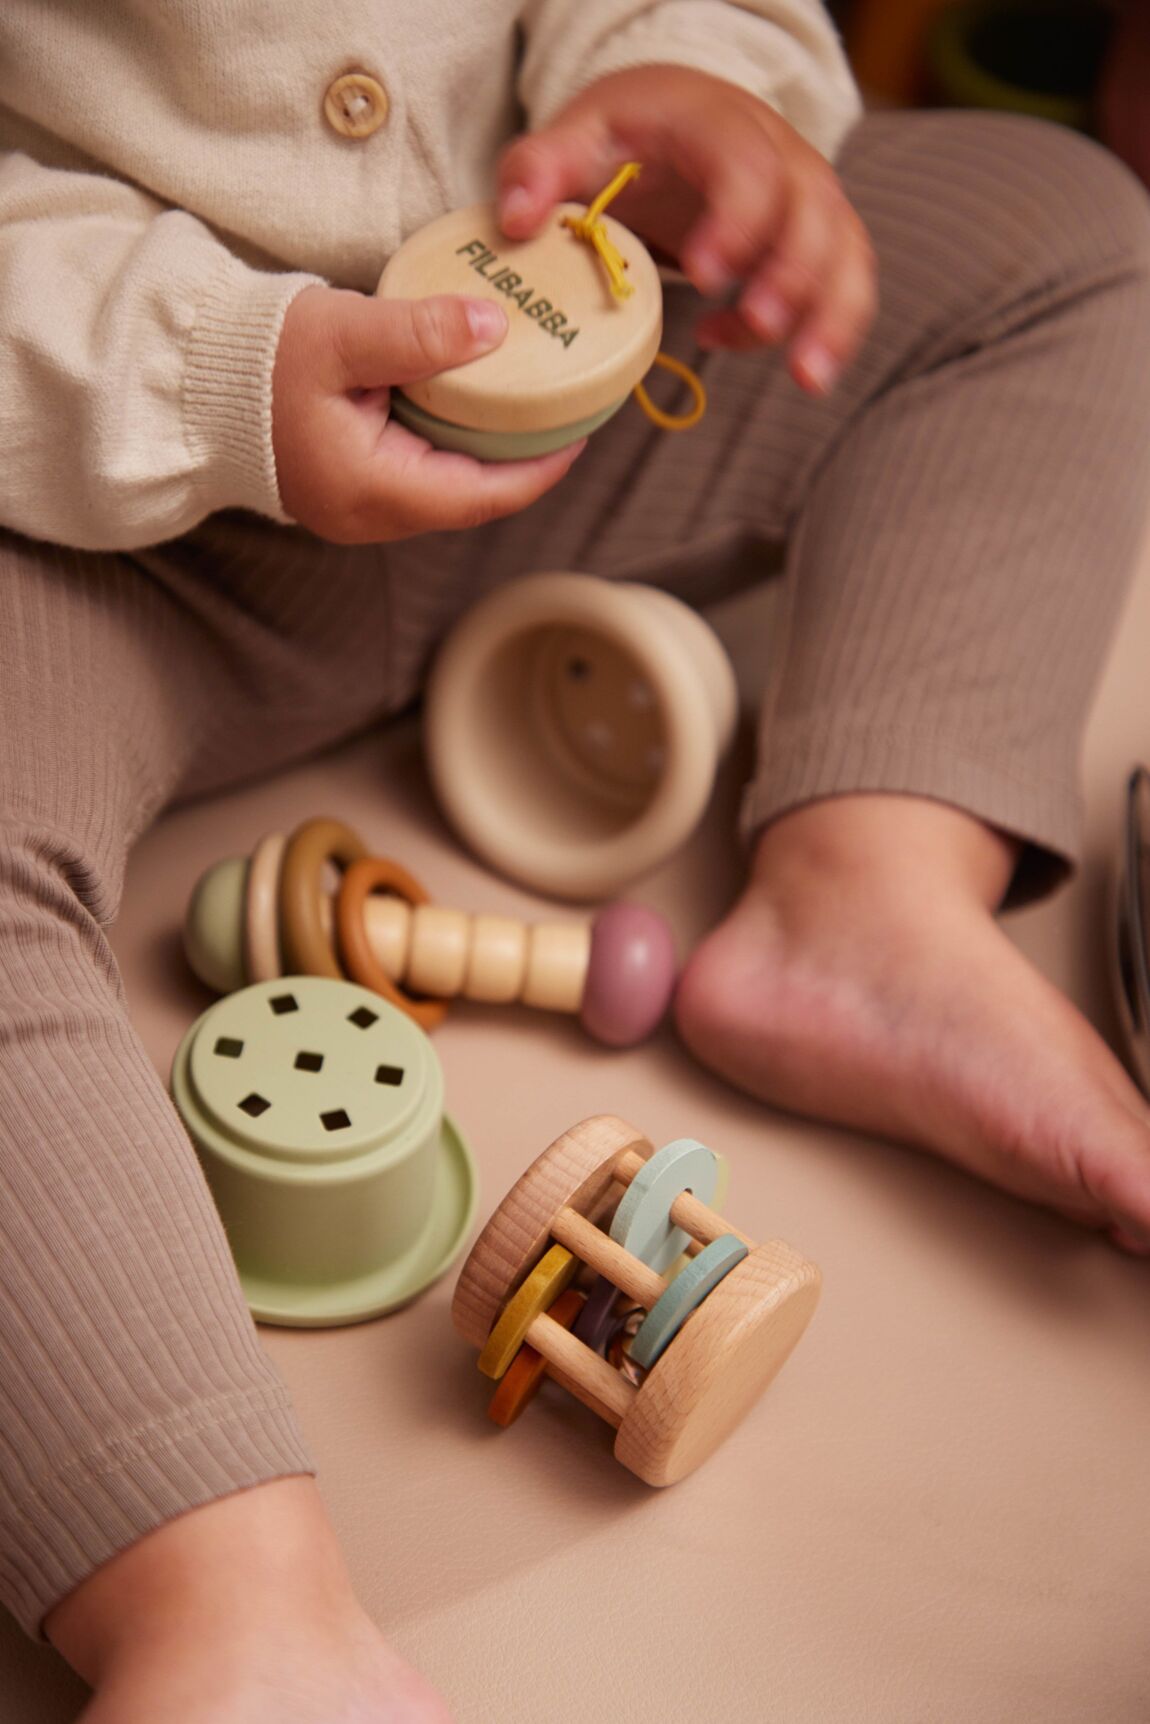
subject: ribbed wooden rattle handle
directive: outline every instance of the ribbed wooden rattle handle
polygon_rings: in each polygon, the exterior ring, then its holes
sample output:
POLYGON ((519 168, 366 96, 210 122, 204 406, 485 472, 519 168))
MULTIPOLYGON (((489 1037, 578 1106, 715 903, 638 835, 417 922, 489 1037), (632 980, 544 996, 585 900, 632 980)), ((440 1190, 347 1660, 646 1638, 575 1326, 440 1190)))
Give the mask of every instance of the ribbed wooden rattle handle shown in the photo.
POLYGON ((416 994, 497 1003, 518 1001, 537 1008, 574 1013, 580 1010, 590 958, 591 930, 581 923, 528 924, 513 918, 463 912, 436 905, 411 906, 392 896, 372 896, 364 906, 366 935, 374 956, 391 979, 416 994))

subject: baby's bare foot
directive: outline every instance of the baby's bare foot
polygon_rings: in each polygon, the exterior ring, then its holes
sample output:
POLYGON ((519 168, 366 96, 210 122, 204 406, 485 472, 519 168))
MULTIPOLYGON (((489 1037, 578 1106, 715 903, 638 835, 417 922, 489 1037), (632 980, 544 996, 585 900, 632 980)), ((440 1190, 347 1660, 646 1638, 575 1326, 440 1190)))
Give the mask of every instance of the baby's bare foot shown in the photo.
POLYGON ((108 1682, 82 1715, 81 1724, 230 1724, 449 1724, 449 1713, 427 1684, 387 1648, 370 1624, 348 1623, 343 1634, 326 1636, 302 1631, 278 1643, 269 1637, 259 1646, 191 1649, 185 1641, 159 1656, 140 1661, 108 1682))
POLYGON ((680 985, 676 1009, 681 1036, 700 1059, 733 1083, 775 1105, 935 1150, 1007 1190, 1110 1233, 1129 1249, 1150 1249, 1150 1110, 1110 1050, 1074 1007, 1020 955, 992 917, 1014 858, 1007 840, 953 809, 915 798, 863 796, 821 801, 782 819, 760 839, 752 881, 734 910, 693 954, 680 985))
POLYGON ((47 1625, 50 1638, 97 1690, 80 1724, 297 1724, 451 1724, 447 1708, 425 1680, 390 1649, 357 1602, 316 1488, 309 1478, 280 1479, 197 1509, 150 1534, 99 1570, 51 1615, 47 1625))

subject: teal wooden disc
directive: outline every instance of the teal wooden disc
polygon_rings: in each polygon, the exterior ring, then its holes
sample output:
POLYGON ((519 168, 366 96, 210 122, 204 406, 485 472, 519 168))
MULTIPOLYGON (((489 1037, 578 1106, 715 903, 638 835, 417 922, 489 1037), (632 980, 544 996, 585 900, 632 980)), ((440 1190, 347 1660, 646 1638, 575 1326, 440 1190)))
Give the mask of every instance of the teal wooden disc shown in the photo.
POLYGON ((467 454, 486 461, 501 462, 537 457, 568 446, 598 429, 625 405, 626 397, 576 423, 533 431, 515 432, 490 431, 455 424, 431 414, 395 389, 391 396, 390 411, 397 420, 439 449, 467 454))
POLYGON ((748 1248, 733 1235, 725 1235, 708 1245, 681 1270, 652 1308, 636 1333, 630 1349, 630 1357, 636 1365, 648 1370, 654 1364, 679 1332, 686 1320, 703 1302, 713 1290, 748 1254, 748 1248))
POLYGON ((695 1140, 687 1138, 674 1141, 657 1151, 634 1177, 620 1201, 611 1225, 611 1238, 660 1274, 665 1274, 687 1246, 689 1235, 671 1221, 670 1211, 677 1198, 688 1190, 704 1204, 712 1203, 719 1177, 718 1161, 714 1153, 695 1140))

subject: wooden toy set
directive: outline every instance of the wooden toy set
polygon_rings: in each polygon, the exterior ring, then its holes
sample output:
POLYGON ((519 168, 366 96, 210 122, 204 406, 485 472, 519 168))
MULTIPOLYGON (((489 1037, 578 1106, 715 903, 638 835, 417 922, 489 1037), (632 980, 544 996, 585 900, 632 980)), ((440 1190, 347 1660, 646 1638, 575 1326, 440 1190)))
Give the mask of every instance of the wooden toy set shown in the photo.
MULTIPOLYGON (((317 818, 212 867, 195 885, 185 920, 185 950, 195 974, 223 996, 190 1027, 173 1062, 172 1093, 210 1181, 251 1310, 266 1322, 315 1326, 359 1321, 401 1306, 442 1274, 463 1246, 476 1202, 475 1161, 444 1105, 443 1074, 428 1037, 456 997, 576 1014, 591 1037, 618 1047, 641 1041, 663 1019, 677 979, 673 939, 664 918, 636 904, 610 903, 590 923, 523 921, 434 905, 419 880, 335 819, 317 818)), ((725 1164, 705 1146, 685 1138, 658 1150, 622 1119, 589 1118, 550 1145, 499 1205, 468 1256, 454 1293, 453 1320, 496 1385, 488 1411, 501 1427, 515 1422, 549 1375, 616 1430, 615 1457, 650 1485, 672 1484, 703 1462, 756 1402, 801 1337, 819 1296, 818 1268, 779 1240, 758 1246, 717 1213, 725 1164)), ((734 674, 718 639, 695 612, 657 589, 556 572, 509 584, 474 605, 442 649, 429 686, 424 725, 432 777, 447 816, 474 850, 508 875, 547 893, 599 899, 675 852, 699 820, 737 719, 734 674)), ((705 406, 697 380, 658 353, 662 297, 655 263, 603 208, 636 169, 631 165, 588 210, 566 205, 533 241, 508 243, 487 206, 452 214, 414 236, 387 265, 378 293, 407 299, 440 292, 487 293, 507 308, 509 335, 491 355, 393 394, 392 411, 438 446, 506 460, 561 446, 605 423, 634 389, 650 417, 672 429, 694 422, 705 406), (693 413, 673 422, 647 399, 640 380, 656 361, 681 371, 697 397, 693 413)))
POLYGON ((628 1123, 607 1114, 585 1120, 554 1142, 525 1173, 490 1218, 463 1267, 454 1296, 453 1319, 458 1332, 479 1350, 479 1368, 497 1384, 488 1412, 503 1427, 517 1419, 548 1375, 616 1429, 614 1456, 649 1484, 660 1486, 682 1479, 710 1455, 750 1410, 797 1344, 817 1304, 821 1279, 816 1266, 779 1240, 757 1245, 708 1206, 719 1184, 719 1159, 694 1140, 683 1139, 658 1150, 628 1123))
POLYGON ((349 979, 385 997, 429 1032, 443 1020, 450 999, 459 996, 485 1003, 521 1003, 544 1010, 576 1014, 587 1033, 608 1045, 628 1046, 648 1036, 664 1017, 678 975, 673 938, 665 918, 642 905, 610 904, 588 925, 576 922, 527 924, 510 916, 476 915, 431 904, 423 887, 400 863, 371 855, 357 833, 339 821, 319 817, 304 823, 288 840, 276 832, 263 837, 250 858, 227 858, 204 874, 193 891, 185 920, 184 943, 190 966, 205 984, 221 994, 291 973, 349 979), (334 902, 324 883, 325 867, 334 861, 344 869, 334 902))

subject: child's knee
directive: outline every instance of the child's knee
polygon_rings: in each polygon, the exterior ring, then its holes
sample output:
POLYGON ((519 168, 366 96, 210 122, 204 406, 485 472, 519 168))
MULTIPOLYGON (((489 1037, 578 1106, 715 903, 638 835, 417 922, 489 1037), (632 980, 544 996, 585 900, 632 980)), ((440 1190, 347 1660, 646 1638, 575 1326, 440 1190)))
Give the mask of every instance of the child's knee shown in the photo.
POLYGON ((49 928, 103 946, 101 929, 115 919, 120 904, 125 860, 124 848, 111 839, 94 843, 82 842, 52 826, 11 814, 0 804, 0 944, 7 947, 9 959, 32 962, 37 951, 47 950, 46 934, 49 928))
POLYGON ((876 238, 891 298, 901 303, 909 293, 929 302, 933 328, 960 327, 972 335, 1007 316, 1014 324, 1018 307, 1032 304, 1036 316, 1051 302, 1118 286, 1139 296, 1150 293, 1150 200, 1136 178, 1107 150, 1064 127, 1019 116, 963 112, 876 115, 863 122, 843 153, 843 177, 876 238))
POLYGON ((1017 117, 1000 117, 992 122, 997 139, 1001 184, 999 195, 1003 218, 1016 232, 1021 253, 1055 266, 1059 274, 1096 271, 1104 280, 1107 269, 1131 272, 1150 284, 1150 200, 1141 184, 1111 152, 1077 133, 1051 123, 1017 117))

